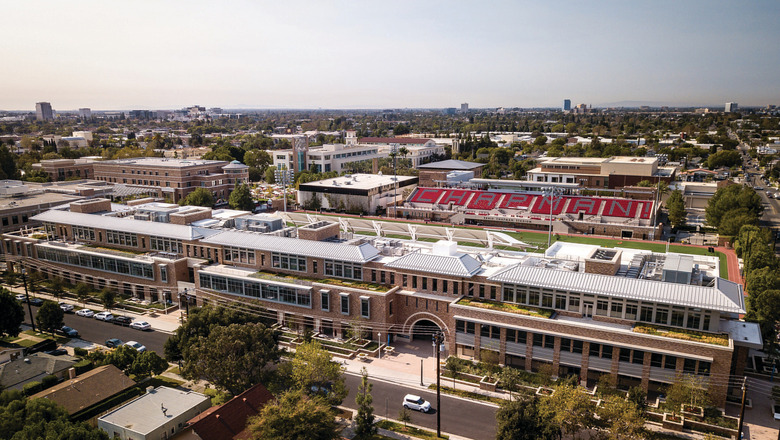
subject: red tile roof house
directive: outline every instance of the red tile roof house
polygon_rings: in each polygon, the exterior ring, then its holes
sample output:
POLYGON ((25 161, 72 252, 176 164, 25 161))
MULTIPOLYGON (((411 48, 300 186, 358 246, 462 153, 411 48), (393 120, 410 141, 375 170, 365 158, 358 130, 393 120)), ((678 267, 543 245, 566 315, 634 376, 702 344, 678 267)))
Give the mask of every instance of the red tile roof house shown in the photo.
POLYGON ((234 439, 248 439, 252 436, 246 429, 246 425, 249 418, 258 414, 262 407, 274 397, 262 384, 258 384, 222 405, 205 411, 189 421, 190 426, 181 432, 176 438, 183 439, 217 440, 234 439))

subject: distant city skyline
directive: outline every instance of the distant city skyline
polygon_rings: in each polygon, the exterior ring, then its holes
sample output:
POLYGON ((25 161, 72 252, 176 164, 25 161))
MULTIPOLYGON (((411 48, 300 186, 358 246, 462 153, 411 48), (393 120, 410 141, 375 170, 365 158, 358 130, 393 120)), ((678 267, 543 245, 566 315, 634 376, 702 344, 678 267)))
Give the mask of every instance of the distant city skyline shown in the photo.
POLYGON ((571 99, 572 106, 584 103, 595 107, 625 103, 677 106, 723 107, 726 102, 738 102, 740 107, 780 104, 780 31, 775 24, 780 15, 780 3, 773 1, 740 2, 695 0, 683 2, 562 1, 550 3, 502 1, 481 4, 466 1, 332 2, 303 1, 290 4, 254 2, 105 2, 89 0, 66 3, 51 0, 39 2, 12 2, 5 5, 6 19, 3 26, 7 39, 0 51, 5 66, 0 71, 0 110, 34 111, 37 102, 50 102, 54 111, 74 111, 85 106, 93 110, 172 109, 196 104, 227 109, 317 109, 452 108, 468 101, 470 108, 519 107, 561 108, 562 99, 571 99))

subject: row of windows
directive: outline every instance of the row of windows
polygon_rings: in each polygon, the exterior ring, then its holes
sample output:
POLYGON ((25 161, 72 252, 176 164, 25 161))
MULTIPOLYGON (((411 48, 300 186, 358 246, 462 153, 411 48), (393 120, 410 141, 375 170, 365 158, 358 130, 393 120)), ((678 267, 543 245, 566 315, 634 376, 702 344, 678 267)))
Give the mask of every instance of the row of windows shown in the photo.
POLYGON ((106 234, 107 242, 111 244, 132 247, 137 247, 138 243, 137 234, 119 231, 106 230, 106 234))
POLYGON ((325 268, 324 274, 327 276, 333 276, 338 278, 342 278, 358 280, 362 280, 362 265, 358 263, 354 263, 332 260, 324 260, 325 268))
MULTIPOLYGON (((18 215, 14 215, 10 217, 7 217, 2 217, 2 226, 9 226, 9 218, 10 218, 10 224, 16 225, 20 223, 20 218, 18 215)), ((21 223, 27 223, 28 221, 28 215, 26 214, 22 214, 21 217, 21 223)))
POLYGON ((107 256, 87 254, 63 249, 55 249, 39 246, 37 246, 38 258, 54 262, 61 263, 120 274, 149 279, 154 280, 154 271, 151 263, 146 263, 114 258, 107 256))
MULTIPOLYGON (((402 287, 409 287, 426 291, 449 293, 449 286, 452 285, 452 292, 455 296, 459 294, 459 283, 455 281, 441 280, 433 278, 402 274, 402 287), (439 288, 439 282, 441 285, 441 291, 439 288)), ((391 284, 394 284, 394 276, 391 272, 391 284)))
POLYGON ((710 311, 698 309, 687 309, 680 307, 642 303, 636 301, 583 294, 573 293, 556 290, 509 284, 503 284, 502 289, 502 297, 503 301, 538 307, 562 310, 589 315, 606 316, 620 319, 637 320, 645 322, 699 330, 709 330, 711 318, 710 311))
POLYGON ((255 251, 250 249, 226 246, 223 250, 224 254, 224 261, 229 262, 234 262, 250 264, 255 264, 255 251))
POLYGON ((236 294, 276 302, 306 307, 311 307, 311 292, 307 290, 296 289, 291 287, 268 284, 248 280, 231 278, 218 275, 199 273, 200 288, 208 289, 231 294, 236 294))
POLYGON ((275 252, 271 254, 272 258, 272 267, 280 269, 304 272, 306 272, 306 258, 301 256, 289 254, 277 253, 275 252))
POLYGON ((150 248, 153 250, 181 254, 183 253, 182 242, 181 240, 162 237, 158 237, 152 236, 150 239, 150 248))
POLYGON ((74 225, 72 228, 74 237, 82 240, 89 241, 95 241, 95 232, 94 228, 78 226, 74 225))
MULTIPOLYGON (((589 356, 593 358, 599 358, 611 360, 617 347, 610 345, 590 342, 589 347, 589 356)), ((674 370, 677 368, 677 357, 658 353, 651 353, 651 367, 655 367, 674 370)), ((684 371, 688 373, 696 373, 707 376, 710 374, 711 363, 692 359, 684 358, 684 371)), ((642 365, 645 358, 645 351, 625 348, 619 348, 619 361, 642 365)), ((560 337, 560 351, 583 354, 584 341, 580 340, 560 337)), ((540 333, 532 333, 532 346, 554 349, 556 336, 540 333)), ((527 344, 527 332, 513 329, 505 329, 506 337, 506 342, 527 344)), ((480 338, 500 339, 500 327, 486 324, 480 324, 480 338)), ((476 323, 462 320, 456 320, 456 333, 476 334, 476 323)))

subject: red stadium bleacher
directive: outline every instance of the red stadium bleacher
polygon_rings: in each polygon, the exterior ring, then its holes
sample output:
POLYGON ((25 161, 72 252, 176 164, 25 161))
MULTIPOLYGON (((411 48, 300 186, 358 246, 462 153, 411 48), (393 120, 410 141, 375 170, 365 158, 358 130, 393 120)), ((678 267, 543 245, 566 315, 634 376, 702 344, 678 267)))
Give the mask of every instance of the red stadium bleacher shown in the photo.
POLYGON ((434 204, 442 194, 445 190, 433 188, 417 188, 415 193, 409 200, 414 203, 434 204))
POLYGON ((532 194, 505 193, 506 196, 503 200, 499 206, 499 208, 504 209, 516 209, 519 207, 528 207, 531 203, 533 199, 534 195, 532 194))
POLYGON ((504 193, 493 192, 483 191, 475 191, 475 195, 467 206, 470 209, 491 210, 495 208, 497 203, 501 197, 504 193))
POLYGON ((569 214, 576 214, 583 211, 585 215, 597 215, 600 208, 603 202, 603 199, 587 197, 569 197, 569 203, 566 212, 569 214))
POLYGON ((652 212, 653 202, 649 201, 644 201, 646 202, 642 202, 643 206, 640 212, 641 212, 640 217, 642 219, 650 219, 652 214, 652 212))
POLYGON ((634 218, 638 209, 640 204, 644 203, 644 202, 633 200, 606 199, 605 202, 605 206, 601 216, 628 218, 634 218))
POLYGON ((470 195, 476 191, 468 190, 445 190, 443 195, 438 203, 442 205, 447 205, 451 203, 457 206, 462 206, 466 204, 470 195))
MULTIPOLYGON (((550 202, 550 197, 539 197, 532 208, 530 212, 537 214, 545 214, 549 215, 551 213, 550 202)), ((561 213, 566 200, 564 197, 555 197, 553 201, 552 208, 552 215, 558 215, 561 213)))

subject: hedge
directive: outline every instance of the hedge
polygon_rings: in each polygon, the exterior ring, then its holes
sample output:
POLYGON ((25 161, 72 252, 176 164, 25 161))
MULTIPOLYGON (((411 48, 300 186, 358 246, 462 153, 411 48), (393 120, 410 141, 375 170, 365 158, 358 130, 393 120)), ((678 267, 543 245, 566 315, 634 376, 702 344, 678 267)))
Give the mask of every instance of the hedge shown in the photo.
POLYGON ((29 382, 23 386, 23 392, 26 396, 30 396, 39 392, 43 390, 43 386, 41 382, 37 381, 32 381, 34 382, 29 382))
POLYGON ((94 365, 90 360, 84 359, 73 365, 73 367, 75 370, 76 375, 78 375, 88 371, 94 368, 94 365))

